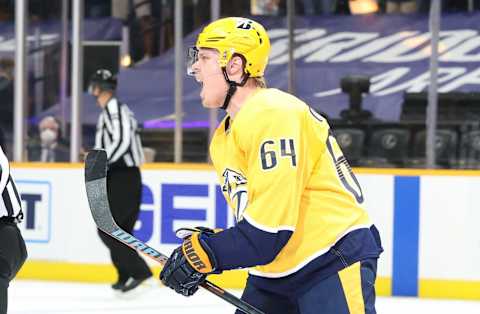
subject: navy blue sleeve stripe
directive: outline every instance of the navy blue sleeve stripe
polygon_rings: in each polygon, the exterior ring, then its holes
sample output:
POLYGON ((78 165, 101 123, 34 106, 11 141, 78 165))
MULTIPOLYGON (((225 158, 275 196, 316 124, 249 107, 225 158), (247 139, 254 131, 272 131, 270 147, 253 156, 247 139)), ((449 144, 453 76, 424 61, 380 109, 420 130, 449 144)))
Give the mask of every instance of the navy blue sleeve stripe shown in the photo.
POLYGON ((290 238, 293 232, 288 230, 282 230, 276 233, 266 232, 256 228, 250 224, 244 219, 235 226, 217 234, 203 238, 212 250, 214 254, 218 264, 217 266, 218 270, 225 270, 263 265, 267 264, 274 260, 290 238))

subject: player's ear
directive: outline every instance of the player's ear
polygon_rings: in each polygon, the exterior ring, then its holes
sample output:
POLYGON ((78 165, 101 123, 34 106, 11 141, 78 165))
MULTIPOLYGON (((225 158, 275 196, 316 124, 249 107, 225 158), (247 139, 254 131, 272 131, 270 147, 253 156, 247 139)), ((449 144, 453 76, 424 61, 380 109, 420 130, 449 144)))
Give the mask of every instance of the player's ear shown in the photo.
POLYGON ((238 55, 234 55, 231 59, 227 65, 227 72, 230 76, 243 75, 244 71, 244 65, 245 67, 244 61, 242 57, 238 55))

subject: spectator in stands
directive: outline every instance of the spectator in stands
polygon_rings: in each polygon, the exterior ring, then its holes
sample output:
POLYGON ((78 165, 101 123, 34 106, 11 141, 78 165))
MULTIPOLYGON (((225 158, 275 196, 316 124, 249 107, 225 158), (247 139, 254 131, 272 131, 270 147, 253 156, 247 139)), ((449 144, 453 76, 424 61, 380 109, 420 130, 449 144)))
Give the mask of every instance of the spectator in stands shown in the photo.
POLYGON ((45 116, 40 122, 38 126, 39 133, 39 137, 34 139, 27 145, 28 157, 28 161, 53 162, 69 162, 69 145, 62 139, 61 135, 60 124, 53 116, 45 116))
POLYGON ((128 0, 112 0, 112 16, 126 21, 128 20, 131 13, 134 13, 140 24, 140 29, 143 40, 143 57, 137 64, 146 62, 155 55, 154 24, 154 20, 152 14, 152 3, 148 0, 132 0, 133 7, 130 6, 131 2, 128 0))
POLYGON ((414 0, 387 0, 386 3, 386 13, 401 13, 406 14, 413 13, 417 11, 417 2, 414 0))
POLYGON ((251 13, 254 15, 278 15, 279 13, 279 6, 280 0, 251 0, 251 13))

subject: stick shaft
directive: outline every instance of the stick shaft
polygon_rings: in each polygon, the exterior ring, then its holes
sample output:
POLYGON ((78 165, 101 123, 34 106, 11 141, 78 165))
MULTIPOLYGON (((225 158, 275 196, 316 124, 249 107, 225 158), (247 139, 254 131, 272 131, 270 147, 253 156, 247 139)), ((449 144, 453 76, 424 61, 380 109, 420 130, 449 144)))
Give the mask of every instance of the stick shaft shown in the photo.
MULTIPOLYGON (((156 261, 162 265, 166 263, 168 257, 154 249, 117 226, 114 231, 107 231, 101 228, 103 227, 97 225, 99 229, 126 245, 140 253, 156 261)), ((205 281, 200 286, 233 305, 247 314, 265 314, 249 304, 240 299, 209 281, 205 281)))

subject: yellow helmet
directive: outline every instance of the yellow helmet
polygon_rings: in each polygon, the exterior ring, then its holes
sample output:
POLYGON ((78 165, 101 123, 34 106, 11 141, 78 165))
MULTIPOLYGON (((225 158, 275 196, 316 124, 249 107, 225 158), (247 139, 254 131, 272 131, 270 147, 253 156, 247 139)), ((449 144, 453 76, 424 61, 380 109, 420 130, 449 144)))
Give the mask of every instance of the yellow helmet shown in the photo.
POLYGON ((245 71, 251 77, 262 77, 268 62, 268 58, 270 51, 270 41, 267 33, 262 25, 250 19, 237 17, 229 17, 214 21, 205 27, 199 35, 196 44, 196 48, 212 48, 218 50, 220 54, 219 62, 221 67, 225 67, 235 53, 243 56, 246 60, 245 71))

